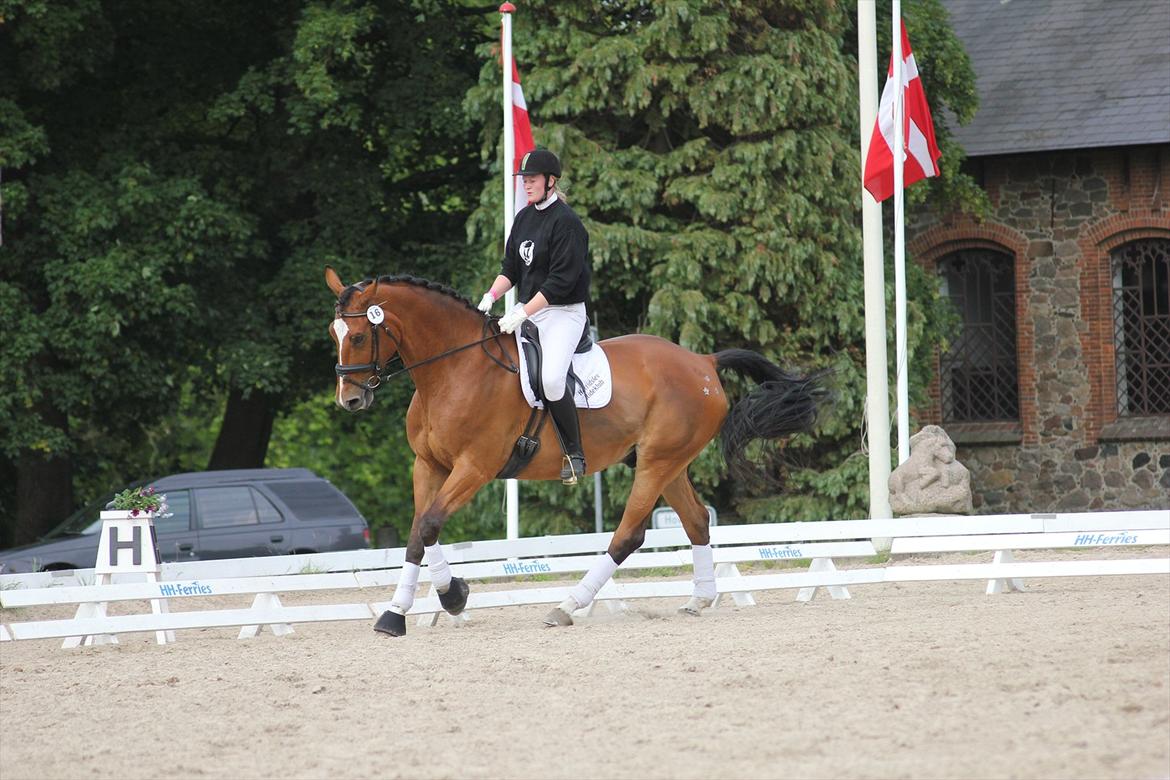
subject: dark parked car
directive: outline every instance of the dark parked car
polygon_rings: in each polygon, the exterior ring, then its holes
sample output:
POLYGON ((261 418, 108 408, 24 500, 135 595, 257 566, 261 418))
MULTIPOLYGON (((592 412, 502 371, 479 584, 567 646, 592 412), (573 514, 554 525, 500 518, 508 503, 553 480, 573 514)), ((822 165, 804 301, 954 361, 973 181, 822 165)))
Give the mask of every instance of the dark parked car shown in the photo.
MULTIPOLYGON (((146 483, 166 495, 170 515, 155 520, 159 553, 164 562, 334 551, 369 547, 369 525, 347 497, 329 482, 305 468, 212 471, 177 474, 146 483)), ((0 574, 93 567, 97 553, 100 503, 80 511, 47 535, 41 542, 0 552, 0 574)))

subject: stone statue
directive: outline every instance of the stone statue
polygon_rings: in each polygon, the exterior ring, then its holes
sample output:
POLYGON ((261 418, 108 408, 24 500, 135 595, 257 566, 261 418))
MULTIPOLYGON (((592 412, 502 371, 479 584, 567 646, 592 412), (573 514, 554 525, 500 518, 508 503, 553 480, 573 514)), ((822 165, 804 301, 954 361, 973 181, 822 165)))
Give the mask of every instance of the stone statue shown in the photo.
POLYGON ((956 460, 956 447, 940 426, 926 425, 910 439, 910 455, 906 462, 897 467, 891 474, 888 482, 890 505, 894 516, 933 514, 971 514, 973 510, 970 476, 968 469, 956 460))

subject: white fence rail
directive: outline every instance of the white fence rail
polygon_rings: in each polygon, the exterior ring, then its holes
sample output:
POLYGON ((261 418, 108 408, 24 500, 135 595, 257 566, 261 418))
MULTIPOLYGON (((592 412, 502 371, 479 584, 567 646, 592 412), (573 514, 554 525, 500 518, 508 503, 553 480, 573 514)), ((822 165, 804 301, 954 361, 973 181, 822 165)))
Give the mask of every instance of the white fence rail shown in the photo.
MULTIPOLYGON (((850 585, 939 580, 988 580, 987 593, 1023 587, 1023 578, 1170 574, 1170 557, 1014 562, 1012 550, 1170 546, 1170 509, 1119 512, 914 518, 712 527, 718 591, 742 604, 753 604, 751 593, 777 589, 797 589, 797 600, 807 601, 823 586, 836 598, 848 598, 850 585), (871 538, 892 538, 891 555, 943 552, 995 552, 993 563, 888 565, 857 569, 837 570, 834 559, 875 556, 871 538), (812 561, 807 570, 742 576, 736 564, 773 560, 812 561)), ((15 614, 1 616, 0 640, 64 637, 107 637, 118 633, 241 626, 240 638, 254 636, 267 624, 277 635, 292 632, 292 624, 339 620, 372 620, 390 605, 382 601, 285 607, 277 594, 326 590, 357 591, 394 586, 404 559, 403 548, 277 557, 163 564, 159 582, 120 582, 94 586, 92 570, 0 576, 0 604, 7 608, 159 599, 197 604, 199 598, 213 595, 254 594, 252 607, 14 622, 15 614)), ((610 534, 583 534, 454 544, 444 548, 455 575, 476 580, 507 578, 525 580, 584 572, 609 543, 610 534)), ((648 530, 643 548, 624 563, 621 571, 690 565, 690 545, 681 529, 648 530)), ((570 589, 562 586, 472 592, 467 611, 504 606, 559 603, 570 589)), ((603 603, 653 597, 688 597, 692 587, 689 580, 631 582, 623 579, 606 584, 596 599, 603 603)), ((410 613, 431 617, 443 611, 434 594, 418 599, 410 613)), ((421 581, 429 580, 424 566, 421 581)))

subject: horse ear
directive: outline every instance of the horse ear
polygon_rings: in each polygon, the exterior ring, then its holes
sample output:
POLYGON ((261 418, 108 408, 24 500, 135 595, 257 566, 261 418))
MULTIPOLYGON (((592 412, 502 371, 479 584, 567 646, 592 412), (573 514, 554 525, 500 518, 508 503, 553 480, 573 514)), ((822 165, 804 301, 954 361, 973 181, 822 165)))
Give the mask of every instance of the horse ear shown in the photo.
POLYGON ((327 265, 325 268, 325 279, 326 283, 333 293, 339 297, 346 286, 341 280, 339 276, 333 268, 327 265))

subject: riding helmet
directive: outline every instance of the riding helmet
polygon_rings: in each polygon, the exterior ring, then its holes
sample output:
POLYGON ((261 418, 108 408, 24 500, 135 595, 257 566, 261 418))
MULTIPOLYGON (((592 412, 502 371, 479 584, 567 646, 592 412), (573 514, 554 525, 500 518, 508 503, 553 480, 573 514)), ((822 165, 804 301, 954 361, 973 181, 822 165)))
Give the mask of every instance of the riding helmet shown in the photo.
POLYGON ((545 174, 560 177, 562 170, 561 163, 557 156, 552 151, 545 149, 536 149, 523 156, 517 175, 530 175, 545 174))

